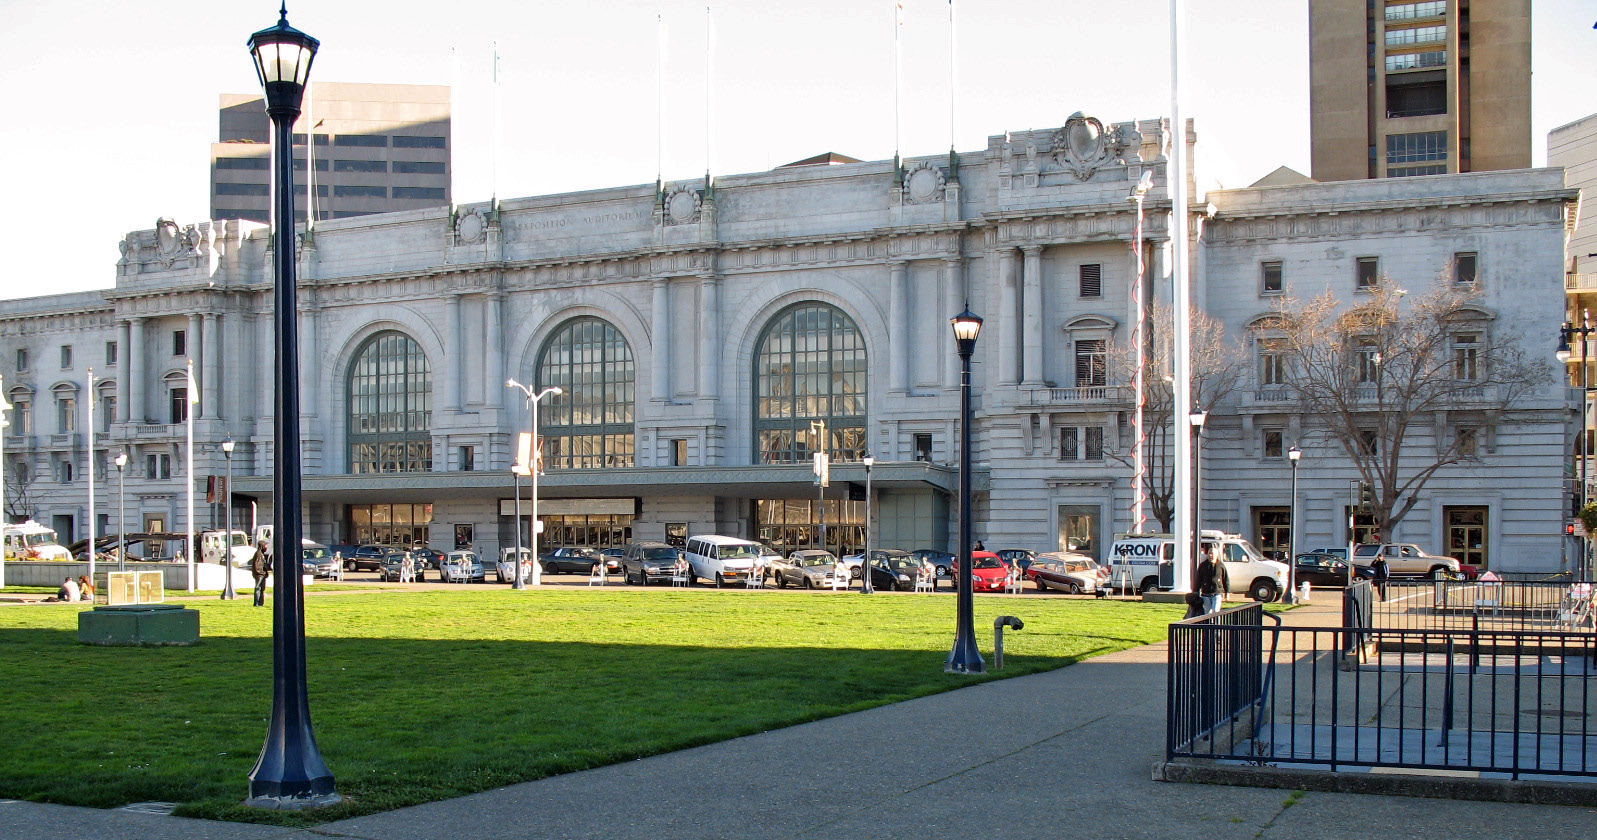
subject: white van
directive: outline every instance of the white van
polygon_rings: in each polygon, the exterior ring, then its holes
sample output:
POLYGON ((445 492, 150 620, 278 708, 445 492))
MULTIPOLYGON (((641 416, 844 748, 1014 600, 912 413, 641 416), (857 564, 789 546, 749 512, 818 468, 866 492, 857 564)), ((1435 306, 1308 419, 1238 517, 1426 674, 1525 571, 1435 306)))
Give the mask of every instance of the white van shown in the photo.
MULTIPOLYGON (((1246 594, 1254 600, 1264 602, 1275 601, 1287 587, 1287 565, 1276 561, 1266 560, 1250 542, 1238 534, 1228 534, 1215 530, 1203 530, 1201 534, 1201 550, 1206 552, 1218 543, 1228 582, 1228 591, 1233 594, 1246 594)), ((1111 586, 1121 586, 1124 580, 1139 592, 1168 586, 1168 572, 1161 573, 1161 565, 1173 568, 1174 536, 1170 534, 1118 534, 1109 554, 1111 586)))
POLYGON ((3 537, 4 558, 8 560, 67 560, 71 559, 67 549, 59 543, 57 534, 54 530, 28 519, 25 523, 0 525, 0 533, 3 537))
POLYGON ((690 566, 690 583, 700 578, 714 581, 718 587, 726 584, 746 581, 756 560, 761 555, 761 546, 755 542, 739 538, 715 535, 704 535, 689 538, 686 543, 685 553, 690 566))

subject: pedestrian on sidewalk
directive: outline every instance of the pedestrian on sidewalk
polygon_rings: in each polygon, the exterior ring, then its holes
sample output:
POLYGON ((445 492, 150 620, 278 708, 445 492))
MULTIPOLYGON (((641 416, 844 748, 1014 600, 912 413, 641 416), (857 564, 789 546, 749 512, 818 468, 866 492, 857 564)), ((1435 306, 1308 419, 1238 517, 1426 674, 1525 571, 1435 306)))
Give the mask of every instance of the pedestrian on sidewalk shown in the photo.
POLYGON ((257 542, 255 553, 251 560, 251 572, 255 583, 253 605, 258 607, 264 606, 266 581, 272 570, 272 561, 270 544, 267 540, 263 539, 257 542))
POLYGON ((1374 586, 1379 599, 1384 602, 1386 598, 1386 589, 1390 574, 1389 567, 1382 554, 1377 553, 1371 564, 1371 570, 1373 574, 1374 586))
POLYGON ((1227 576, 1219 556, 1219 546, 1215 544, 1206 555, 1198 567, 1196 585, 1202 601, 1202 615, 1217 612, 1223 607, 1223 596, 1228 586, 1227 576))

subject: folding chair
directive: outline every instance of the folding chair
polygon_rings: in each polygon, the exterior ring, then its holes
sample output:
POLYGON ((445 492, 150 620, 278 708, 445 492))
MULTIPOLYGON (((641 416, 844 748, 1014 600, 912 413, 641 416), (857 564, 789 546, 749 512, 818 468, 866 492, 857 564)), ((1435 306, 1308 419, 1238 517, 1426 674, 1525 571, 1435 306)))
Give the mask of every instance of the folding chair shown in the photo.
POLYGON ((846 565, 840 561, 834 566, 832 577, 832 591, 844 591, 848 590, 851 577, 851 573, 846 565))
POLYGON ((673 587, 681 586, 686 587, 690 585, 691 579, 691 568, 684 564, 673 569, 673 574, 671 580, 673 587))
POLYGON ((1020 594, 1022 590, 1022 583, 1024 579, 1018 567, 1011 568, 1006 577, 1005 588, 1005 593, 1016 594, 1020 594))
POLYGON ((761 565, 755 564, 751 569, 748 576, 745 581, 745 585, 746 589, 753 589, 762 588, 764 584, 764 570, 761 565))
POLYGON ((914 590, 916 592, 935 592, 935 569, 924 566, 918 570, 914 590))
POLYGON ((595 585, 604 586, 606 582, 606 572, 605 565, 602 561, 594 564, 590 573, 588 584, 590 587, 595 585))

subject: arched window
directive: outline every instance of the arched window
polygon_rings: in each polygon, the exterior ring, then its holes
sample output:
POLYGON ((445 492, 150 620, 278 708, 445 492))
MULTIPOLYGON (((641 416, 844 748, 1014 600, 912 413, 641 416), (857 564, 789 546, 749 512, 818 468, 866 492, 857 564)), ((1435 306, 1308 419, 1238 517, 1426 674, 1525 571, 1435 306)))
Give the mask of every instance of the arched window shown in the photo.
POLYGON ((420 346, 410 337, 396 331, 385 331, 368 338, 360 347, 350 368, 348 389, 349 415, 348 433, 350 472, 358 473, 422 472, 432 470, 432 439, 430 433, 432 386, 429 362, 420 346))
POLYGON ((547 397, 539 405, 539 433, 545 467, 557 469, 590 469, 608 467, 633 467, 635 460, 634 406, 635 398, 635 368, 632 352, 624 337, 613 325, 594 317, 578 317, 561 325, 545 343, 539 354, 536 382, 539 389, 557 385, 565 391, 560 395, 547 397))
POLYGON ((819 303, 804 303, 782 311, 770 323, 759 341, 755 359, 755 459, 762 463, 794 463, 810 460, 816 446, 811 423, 826 422, 826 447, 834 460, 857 461, 866 449, 866 354, 861 336, 853 321, 836 307, 819 303))

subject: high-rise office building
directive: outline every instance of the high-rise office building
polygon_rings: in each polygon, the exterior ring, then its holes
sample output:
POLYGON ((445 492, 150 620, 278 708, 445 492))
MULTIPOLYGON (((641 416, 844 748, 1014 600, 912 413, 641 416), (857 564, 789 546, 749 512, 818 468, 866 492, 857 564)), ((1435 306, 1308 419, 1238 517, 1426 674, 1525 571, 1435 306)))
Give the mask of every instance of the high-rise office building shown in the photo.
MULTIPOLYGON (((451 120, 450 89, 446 86, 312 83, 304 112, 294 128, 295 159, 296 221, 307 219, 306 194, 313 182, 316 196, 314 204, 318 220, 450 205, 451 120), (314 145, 306 146, 307 137, 314 137, 314 145)), ((265 222, 269 219, 270 126, 260 94, 222 94, 218 143, 212 144, 211 215, 213 219, 237 218, 265 222)))
POLYGON ((1310 41, 1312 174, 1316 180, 1327 181, 1525 168, 1531 166, 1531 0, 1310 0, 1310 41))

